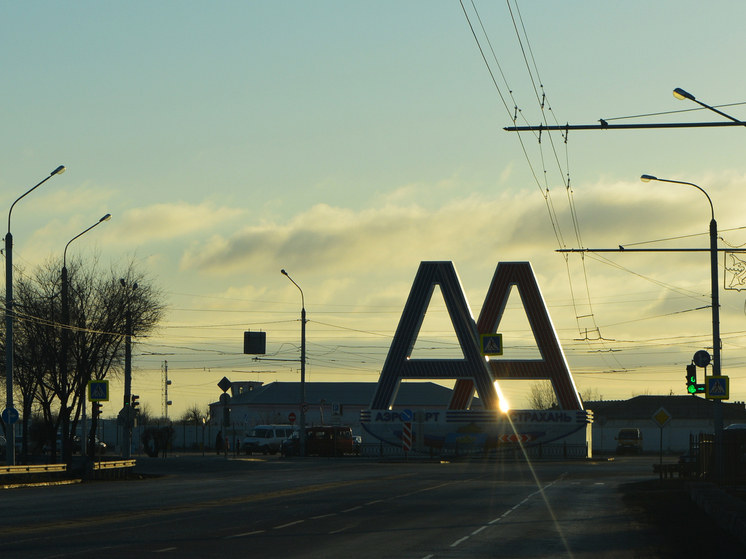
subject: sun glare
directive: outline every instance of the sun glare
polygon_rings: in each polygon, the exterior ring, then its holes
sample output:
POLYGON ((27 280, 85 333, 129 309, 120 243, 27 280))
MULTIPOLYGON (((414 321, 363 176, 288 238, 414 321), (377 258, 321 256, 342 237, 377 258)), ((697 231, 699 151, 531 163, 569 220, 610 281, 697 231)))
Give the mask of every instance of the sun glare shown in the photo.
POLYGON ((499 402, 499 407, 501 412, 506 413, 508 412, 510 408, 508 400, 504 396, 501 391, 499 385, 497 381, 495 381, 494 384, 498 396, 499 402))

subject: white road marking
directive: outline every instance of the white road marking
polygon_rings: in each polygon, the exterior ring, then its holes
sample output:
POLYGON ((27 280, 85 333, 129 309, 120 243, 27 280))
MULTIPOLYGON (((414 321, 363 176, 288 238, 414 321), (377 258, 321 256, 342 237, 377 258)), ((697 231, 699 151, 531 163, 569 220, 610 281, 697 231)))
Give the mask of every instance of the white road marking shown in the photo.
POLYGON ((378 503, 383 502, 383 500, 374 500, 376 501, 372 501, 364 504, 367 505, 365 506, 372 505, 378 503))
POLYGON ((274 527, 274 529, 280 529, 295 525, 301 523, 305 521, 303 520, 300 520, 296 521, 279 526, 274 527))
POLYGON ((360 509, 363 507, 361 506, 357 506, 340 512, 345 513, 360 509))
POLYGON ((225 537, 224 539, 230 539, 243 537, 256 534, 265 532, 265 530, 256 530, 258 531, 254 531, 235 535, 225 537))
POLYGON ((172 551, 177 550, 177 548, 175 547, 169 547, 171 548, 166 548, 154 551, 154 552, 158 553, 172 551))
POLYGON ((435 556, 431 554, 429 555, 428 555, 422 558, 425 559, 431 559, 435 556))
POLYGON ((316 519, 320 519, 335 516, 338 514, 336 513, 330 513, 332 514, 328 514, 312 517, 310 518, 314 520, 316 519))
POLYGON ((458 546, 461 543, 469 538, 469 536, 466 536, 462 538, 453 543, 450 547, 454 547, 458 546))
POLYGON ((489 522, 488 524, 490 524, 490 525, 495 523, 501 520, 502 517, 499 517, 489 522))
POLYGON ((504 517, 511 513, 512 511, 512 509, 507 511, 501 516, 504 517))
POLYGON ((487 528, 487 526, 483 526, 472 532, 471 536, 472 535, 475 535, 481 532, 482 531, 487 528))

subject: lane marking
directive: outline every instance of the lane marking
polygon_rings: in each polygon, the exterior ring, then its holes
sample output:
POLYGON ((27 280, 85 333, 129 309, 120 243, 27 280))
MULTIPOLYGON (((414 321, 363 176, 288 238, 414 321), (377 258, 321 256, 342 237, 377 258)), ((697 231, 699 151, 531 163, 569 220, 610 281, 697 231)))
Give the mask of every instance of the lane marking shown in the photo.
POLYGON ((469 536, 466 536, 462 538, 453 543, 450 547, 452 547, 452 548, 457 546, 461 543, 469 538, 469 536))
POLYGON ((291 522, 283 525, 274 527, 275 530, 284 528, 298 524, 303 522, 306 520, 299 520, 297 521, 291 522))
POLYGON ((431 554, 429 555, 428 555, 422 558, 425 559, 431 559, 435 556, 431 554))
POLYGON ((171 505, 155 509, 144 509, 136 511, 122 511, 74 520, 52 520, 32 525, 7 527, 0 525, 0 535, 11 533, 16 537, 22 534, 31 534, 58 528, 66 529, 99 526, 106 523, 114 523, 125 520, 165 517, 171 517, 177 513, 196 512, 202 514, 208 509, 232 505, 250 503, 289 496, 295 496, 352 486, 413 477, 414 474, 406 473, 372 478, 319 484, 309 486, 245 495, 238 497, 221 498, 200 502, 196 502, 180 505, 171 505))
POLYGON ((492 525, 493 524, 501 520, 502 517, 499 517, 489 522, 488 524, 492 525))
POLYGON ((511 508, 511 510, 515 510, 521 506, 521 503, 518 504, 511 508))
POLYGON ((366 506, 375 504, 383 502, 383 500, 377 500, 373 501, 370 502, 364 504, 366 505, 366 506))
POLYGON ((158 553, 172 551, 177 550, 177 548, 175 547, 169 547, 171 548, 166 548, 158 550, 153 551, 156 553, 158 553))
POLYGON ((330 535, 339 533, 344 531, 348 529, 348 527, 346 527, 335 531, 329 532, 330 535))
POLYGON ((248 536, 265 532, 265 530, 258 530, 250 532, 229 536, 228 536, 223 539, 230 539, 244 537, 248 536))
POLYGON ((312 517, 310 518, 314 520, 335 516, 339 513, 331 513, 329 514, 322 515, 318 516, 312 517))
POLYGON ((357 506, 346 510, 340 511, 343 513, 345 513, 357 510, 363 508, 362 506, 357 506))
POLYGON ((503 518, 512 512, 512 508, 511 510, 506 511, 502 516, 503 518))
POLYGON ((479 528, 470 534, 472 535, 472 536, 477 534, 486 529, 487 527, 488 526, 483 526, 479 528))

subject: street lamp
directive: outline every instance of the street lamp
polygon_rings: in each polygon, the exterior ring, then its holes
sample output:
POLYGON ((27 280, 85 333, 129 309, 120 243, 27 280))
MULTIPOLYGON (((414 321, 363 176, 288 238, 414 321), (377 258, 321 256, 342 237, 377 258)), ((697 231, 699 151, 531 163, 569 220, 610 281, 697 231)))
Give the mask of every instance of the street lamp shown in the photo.
POLYGON ((680 88, 673 89, 673 94, 677 99, 682 100, 686 99, 695 102, 701 106, 735 122, 743 124, 746 126, 746 122, 744 122, 739 119, 733 117, 719 110, 696 99, 693 95, 686 91, 680 88))
POLYGON ((298 285, 287 273, 283 268, 280 272, 287 277, 299 290, 302 298, 301 324, 301 369, 300 422, 300 445, 299 450, 300 456, 305 456, 305 410, 306 406, 305 381, 306 342, 305 328, 306 322, 306 314, 303 290, 298 285))
MULTIPOLYGON (((710 241, 711 286, 713 355, 712 366, 713 376, 721 376, 720 341, 719 308, 718 261, 718 233, 712 201, 706 191, 694 183, 657 178, 651 175, 642 175, 640 179, 644 182, 657 181, 692 186, 700 190, 707 198, 711 208, 711 218, 709 231, 710 241)), ((713 413, 715 436, 718 443, 722 440, 723 423, 722 406, 721 400, 715 399, 713 403, 713 413)), ((718 472, 722 472, 722 460, 718 458, 717 467, 718 472)), ((723 455, 718 452, 719 457, 723 455)))
MULTIPOLYGON (((66 253, 69 246, 72 242, 98 225, 102 222, 107 221, 111 219, 111 214, 107 213, 94 224, 83 231, 71 239, 65 246, 63 253, 63 265, 61 273, 61 296, 62 318, 62 355, 60 367, 60 385, 62 397, 62 406, 67 408, 67 358, 69 346, 69 310, 68 287, 68 271, 66 267, 66 253)), ((63 432, 66 436, 62 438, 62 455, 66 460, 68 457, 66 453, 69 418, 69 412, 66 410, 62 410, 63 432)), ((85 386, 82 387, 81 394, 81 400, 83 403, 83 409, 85 412, 85 386)), ((83 436, 80 440, 84 440, 83 436)))
MULTIPOLYGON (((12 252, 13 239, 10 228, 12 210, 16 203, 52 177, 64 173, 66 168, 60 165, 47 177, 14 201, 10 208, 8 216, 8 228, 5 238, 6 272, 6 304, 5 309, 6 331, 6 411, 9 417, 13 415, 17 417, 17 413, 14 409, 13 398, 13 317, 12 313, 13 297, 12 252)), ((6 448, 6 465, 15 465, 15 420, 9 426, 9 439, 6 448)))

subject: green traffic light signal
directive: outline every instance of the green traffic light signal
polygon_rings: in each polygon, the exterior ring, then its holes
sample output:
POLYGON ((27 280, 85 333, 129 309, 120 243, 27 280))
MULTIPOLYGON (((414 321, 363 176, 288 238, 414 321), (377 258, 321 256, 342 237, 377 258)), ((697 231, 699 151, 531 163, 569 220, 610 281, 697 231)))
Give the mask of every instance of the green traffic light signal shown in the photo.
POLYGON ((695 394, 697 391, 696 382, 697 384, 697 376, 696 378, 697 369, 696 365, 692 363, 692 364, 686 366, 686 374, 687 392, 690 394, 695 394))

